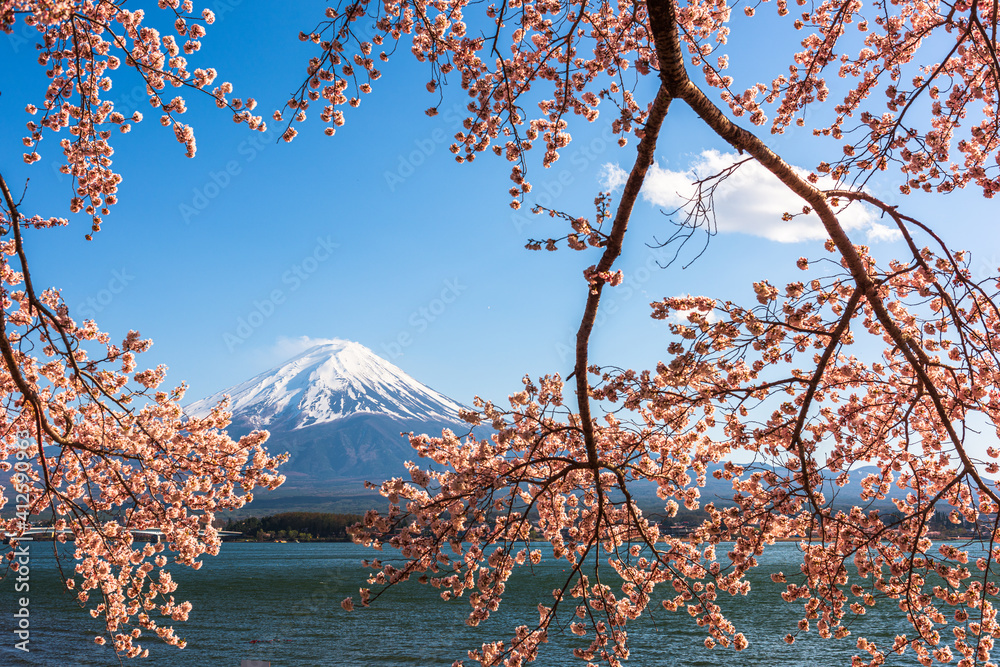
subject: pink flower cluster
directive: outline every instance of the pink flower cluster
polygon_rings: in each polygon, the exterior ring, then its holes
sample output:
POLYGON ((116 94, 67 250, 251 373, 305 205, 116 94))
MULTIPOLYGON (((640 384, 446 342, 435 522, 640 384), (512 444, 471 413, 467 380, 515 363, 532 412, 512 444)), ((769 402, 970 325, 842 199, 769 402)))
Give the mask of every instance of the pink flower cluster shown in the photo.
POLYGON ((206 25, 214 21, 213 13, 206 9, 195 15, 192 1, 163 0, 159 7, 175 16, 174 34, 161 35, 160 31, 146 25, 145 10, 129 10, 118 4, 69 0, 50 2, 0 0, 0 31, 11 33, 21 20, 38 31, 39 61, 50 81, 38 105, 28 104, 26 111, 41 118, 28 122, 24 145, 32 150, 24 154, 25 162, 32 163, 42 159, 38 149, 46 133, 65 133, 70 136, 59 141, 65 162, 60 169, 73 178, 75 195, 71 203, 72 212, 85 212, 92 217, 92 232, 99 231, 104 217, 116 200, 121 177, 113 167, 112 129, 125 133, 144 116, 137 111, 126 119, 104 95, 112 88, 112 73, 123 65, 134 70, 145 80, 151 107, 162 109, 161 124, 174 127, 176 139, 185 146, 187 155, 192 158, 197 150, 193 130, 175 120, 188 110, 181 96, 167 101, 163 92, 167 87, 196 89, 212 96, 219 107, 231 109, 237 122, 247 122, 252 129, 266 129, 260 117, 251 115, 255 102, 227 98, 233 87, 227 83, 210 90, 217 73, 212 68, 190 70, 187 58, 199 50, 206 25))
MULTIPOLYGON (((16 535, 43 517, 54 519, 53 528, 73 535, 74 557, 69 567, 63 566, 66 586, 94 617, 103 619, 106 635, 95 638, 100 645, 108 638, 117 654, 132 657, 148 654, 139 641, 144 634, 184 647, 171 622, 186 620, 192 605, 172 597, 177 587, 166 569, 168 547, 172 563, 200 568, 202 556, 218 554, 220 540, 212 524, 216 513, 236 509, 248 502, 256 488, 274 489, 285 479, 275 469, 285 458, 270 456, 263 447, 268 433, 259 431, 234 441, 224 433, 230 417, 223 402, 202 419, 186 418, 180 406, 186 387, 162 390, 166 367, 139 369, 138 358, 152 344, 133 330, 117 345, 92 321, 74 322, 57 290, 35 292, 22 253, 20 230, 25 225, 46 228, 66 221, 21 218, 8 197, 5 201, 12 218, 0 214, 0 221, 14 236, 0 243, 0 276, 6 300, 2 313, 5 334, 0 340, 3 357, 0 374, 7 409, 1 413, 0 470, 12 472, 10 487, 0 485, 0 508, 13 504, 15 517, 0 520, 0 530, 16 535), (156 545, 135 542, 132 530, 162 530, 164 540, 156 545)), ((15 551, 8 549, 0 557, 11 560, 15 551)))

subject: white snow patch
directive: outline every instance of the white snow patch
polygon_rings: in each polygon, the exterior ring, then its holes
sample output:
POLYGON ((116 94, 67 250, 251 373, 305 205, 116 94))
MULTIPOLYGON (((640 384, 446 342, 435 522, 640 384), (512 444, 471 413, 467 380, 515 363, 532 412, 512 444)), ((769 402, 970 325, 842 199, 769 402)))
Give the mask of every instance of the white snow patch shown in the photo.
POLYGON ((458 414, 461 405, 412 378, 400 369, 379 357, 362 345, 349 341, 331 339, 309 348, 282 364, 241 383, 187 406, 184 411, 190 416, 202 417, 227 394, 231 397, 230 409, 235 421, 242 420, 260 428, 276 423, 288 424, 292 429, 335 421, 355 413, 378 413, 401 418, 418 418, 460 421, 458 414))

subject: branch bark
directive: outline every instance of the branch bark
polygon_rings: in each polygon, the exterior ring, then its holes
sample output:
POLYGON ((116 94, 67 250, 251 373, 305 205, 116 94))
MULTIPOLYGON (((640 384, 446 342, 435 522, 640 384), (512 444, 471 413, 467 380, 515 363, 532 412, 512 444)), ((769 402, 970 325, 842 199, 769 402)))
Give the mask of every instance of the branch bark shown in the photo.
POLYGON ((817 214, 844 261, 858 288, 889 336, 898 347, 915 373, 925 385, 935 409, 963 465, 963 471, 971 475, 982 491, 1000 505, 1000 496, 980 479, 974 465, 965 452, 963 441, 955 429, 941 395, 926 371, 929 360, 922 349, 905 336, 888 310, 869 273, 867 265, 844 230, 827 199, 827 195, 796 173, 789 164, 768 148, 759 137, 732 122, 688 77, 683 61, 674 0, 658 0, 647 3, 651 29, 660 66, 661 85, 673 96, 686 102, 713 131, 741 153, 747 152, 794 193, 803 199, 817 214))
MULTIPOLYGON (((596 268, 597 273, 609 272, 622 251, 622 245, 634 205, 643 184, 647 172, 653 161, 656 144, 663 121, 673 98, 665 87, 661 86, 652 105, 637 152, 636 160, 629 174, 619 203, 605 250, 596 268)), ((589 401, 590 387, 587 374, 589 345, 604 285, 604 280, 599 278, 591 287, 580 326, 577 333, 575 365, 574 370, 579 411, 589 464, 596 476, 599 466, 599 456, 597 450, 589 401)), ((601 491, 600 484, 595 480, 599 495, 601 491)))

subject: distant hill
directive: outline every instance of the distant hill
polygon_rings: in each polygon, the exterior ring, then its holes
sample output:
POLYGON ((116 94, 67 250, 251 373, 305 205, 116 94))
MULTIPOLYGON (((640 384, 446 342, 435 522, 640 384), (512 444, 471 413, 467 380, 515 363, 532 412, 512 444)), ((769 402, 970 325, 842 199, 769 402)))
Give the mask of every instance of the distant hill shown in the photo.
MULTIPOLYGON (((903 497, 905 493, 893 484, 890 489, 889 497, 883 500, 861 500, 861 493, 863 488, 861 482, 869 473, 880 474, 878 467, 870 465, 860 467, 850 471, 848 484, 843 487, 837 487, 833 481, 836 476, 824 470, 823 476, 825 483, 821 490, 828 502, 832 502, 834 507, 845 508, 852 506, 870 507, 882 511, 896 509, 890 499, 903 497)), ((709 468, 706 477, 706 486, 700 489, 701 506, 712 501, 716 506, 733 505, 732 481, 714 478, 713 472, 722 468, 721 464, 709 468)), ((662 512, 663 502, 656 495, 656 485, 651 482, 637 484, 631 492, 644 512, 651 509, 655 512, 662 512)), ((788 476, 792 473, 785 469, 770 468, 782 476, 788 476)), ((757 466, 753 470, 762 470, 764 466, 757 466)), ((750 473, 749 469, 742 477, 746 478, 750 473)))

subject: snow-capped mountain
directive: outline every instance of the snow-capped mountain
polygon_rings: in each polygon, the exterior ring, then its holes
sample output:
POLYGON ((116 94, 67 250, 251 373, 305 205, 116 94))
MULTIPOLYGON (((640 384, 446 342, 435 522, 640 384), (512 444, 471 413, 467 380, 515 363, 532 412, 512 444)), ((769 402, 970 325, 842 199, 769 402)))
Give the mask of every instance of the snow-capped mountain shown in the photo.
POLYGON ((231 425, 227 430, 235 439, 256 429, 266 429, 272 434, 265 446, 273 453, 289 452, 291 458, 281 469, 288 479, 283 489, 314 492, 328 489, 332 480, 363 479, 378 482, 393 476, 408 475, 402 463, 417 457, 401 431, 439 435, 443 427, 465 434, 470 428, 459 416, 460 404, 423 384, 356 342, 337 340, 311 348, 284 363, 239 384, 185 407, 188 416, 203 416, 226 395, 230 396, 231 425))
POLYGON ((359 343, 339 340, 313 347, 281 365, 190 405, 184 411, 191 416, 203 416, 227 394, 231 397, 230 408, 236 422, 255 428, 278 426, 293 430, 332 422, 357 413, 379 414, 401 419, 459 421, 459 404, 409 376, 359 343))

